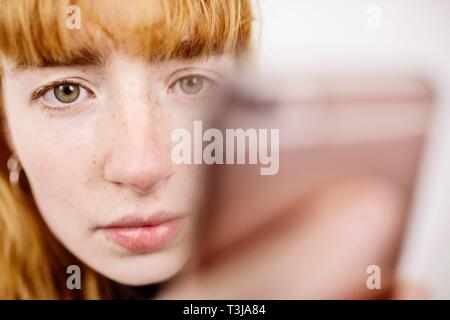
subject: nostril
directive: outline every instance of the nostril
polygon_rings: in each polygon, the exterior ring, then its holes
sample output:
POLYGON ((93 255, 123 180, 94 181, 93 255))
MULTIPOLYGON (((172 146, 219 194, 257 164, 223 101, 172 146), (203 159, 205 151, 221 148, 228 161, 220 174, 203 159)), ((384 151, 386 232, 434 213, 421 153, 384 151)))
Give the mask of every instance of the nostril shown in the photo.
POLYGON ((153 190, 153 186, 149 187, 150 188, 143 189, 139 187, 134 186, 130 186, 132 190, 136 192, 136 193, 144 195, 147 194, 151 193, 153 190))
POLYGON ((117 182, 124 187, 128 187, 136 192, 141 194, 145 194, 150 193, 158 182, 162 180, 163 176, 157 168, 153 168, 148 166, 141 166, 131 165, 127 167, 129 168, 124 167, 120 168, 113 177, 112 181, 117 182))
POLYGON ((126 185, 127 185, 136 192, 144 194, 148 193, 152 190, 158 179, 158 178, 150 175, 146 175, 142 174, 142 176, 135 176, 131 175, 125 179, 124 180, 126 185))
POLYGON ((143 180, 138 179, 134 179, 133 183, 129 184, 130 188, 134 190, 135 192, 143 195, 151 193, 154 191, 155 186, 160 184, 171 177, 172 173, 168 174, 158 173, 158 177, 147 179, 149 178, 144 176, 140 178, 143 180))

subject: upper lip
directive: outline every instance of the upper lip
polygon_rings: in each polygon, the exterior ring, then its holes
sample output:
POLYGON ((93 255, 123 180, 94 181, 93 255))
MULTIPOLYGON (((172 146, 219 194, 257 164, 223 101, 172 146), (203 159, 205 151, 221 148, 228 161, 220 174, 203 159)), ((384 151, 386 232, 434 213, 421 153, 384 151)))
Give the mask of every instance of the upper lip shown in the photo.
POLYGON ((119 219, 114 222, 100 227, 100 229, 115 228, 135 228, 149 226, 154 226, 169 222, 169 221, 177 219, 183 216, 182 215, 178 215, 163 213, 152 214, 154 215, 145 216, 137 214, 133 214, 125 216, 119 219))

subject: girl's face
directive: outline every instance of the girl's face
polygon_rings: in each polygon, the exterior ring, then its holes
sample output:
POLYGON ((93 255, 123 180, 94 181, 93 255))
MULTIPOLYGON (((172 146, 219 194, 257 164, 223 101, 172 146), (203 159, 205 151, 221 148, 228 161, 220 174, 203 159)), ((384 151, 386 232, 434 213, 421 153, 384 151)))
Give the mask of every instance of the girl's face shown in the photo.
POLYGON ((206 101, 211 91, 220 80, 220 74, 232 65, 232 60, 225 56, 199 60, 176 60, 156 63, 133 57, 119 50, 112 50, 103 56, 100 63, 79 65, 75 60, 73 65, 21 68, 8 61, 4 61, 3 94, 9 142, 21 163, 31 186, 34 198, 46 223, 59 240, 75 255, 88 265, 109 278, 125 284, 140 285, 162 281, 174 275, 185 263, 190 253, 194 218, 200 210, 205 172, 199 165, 186 166, 174 165, 171 160, 171 132, 179 127, 192 130, 194 120, 207 120, 214 113, 206 101))

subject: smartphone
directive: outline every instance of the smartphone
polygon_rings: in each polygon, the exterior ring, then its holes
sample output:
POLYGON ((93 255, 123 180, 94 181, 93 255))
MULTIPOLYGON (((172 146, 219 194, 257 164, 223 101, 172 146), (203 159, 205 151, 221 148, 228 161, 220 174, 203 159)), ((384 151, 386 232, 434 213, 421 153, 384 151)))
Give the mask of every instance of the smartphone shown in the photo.
POLYGON ((444 86, 437 89, 433 129, 430 133, 417 186, 414 204, 411 210, 407 225, 397 271, 397 277, 401 283, 407 283, 420 290, 424 297, 430 299, 450 299, 450 257, 449 253, 450 235, 449 231, 450 221, 449 193, 450 187, 449 183, 450 169, 450 128, 447 123, 449 118, 448 109, 448 95, 444 94, 448 89, 444 86))
POLYGON ((209 234, 207 244, 209 252, 217 252, 245 236, 248 232, 269 222, 284 206, 295 201, 316 188, 336 178, 359 174, 379 175, 397 182, 407 193, 412 203, 418 174, 421 167, 422 154, 429 132, 433 107, 433 88, 427 78, 417 71, 394 71, 379 69, 375 70, 359 70, 302 72, 286 74, 244 75, 236 76, 228 88, 215 124, 223 132, 239 128, 241 134, 246 133, 245 145, 234 143, 235 154, 241 155, 241 163, 214 166, 213 173, 211 208, 208 212, 214 212, 208 223, 209 234), (261 141, 263 146, 263 152, 256 152, 250 145, 261 146, 261 141))

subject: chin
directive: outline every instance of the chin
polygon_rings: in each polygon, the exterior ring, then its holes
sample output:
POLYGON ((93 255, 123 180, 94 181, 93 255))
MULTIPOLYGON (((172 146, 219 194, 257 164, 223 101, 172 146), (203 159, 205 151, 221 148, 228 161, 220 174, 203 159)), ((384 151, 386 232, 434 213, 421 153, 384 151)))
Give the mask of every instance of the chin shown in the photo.
POLYGON ((104 276, 114 281, 124 285, 137 286, 155 284, 168 281, 180 272, 186 264, 188 259, 188 251, 180 248, 164 252, 153 253, 148 255, 132 256, 119 257, 115 259, 110 259, 109 263, 101 266, 92 266, 95 270, 104 276))

